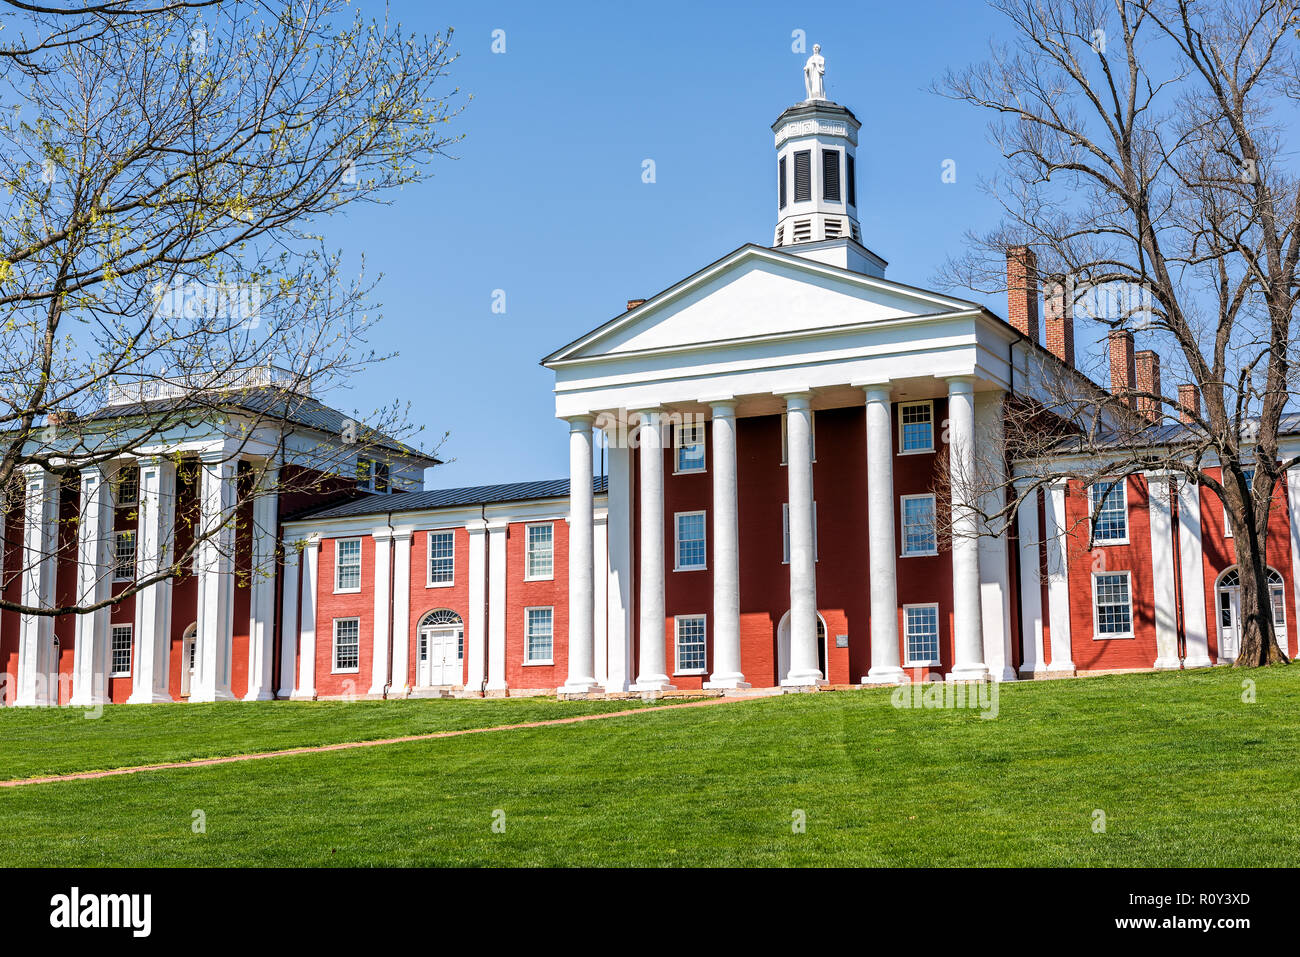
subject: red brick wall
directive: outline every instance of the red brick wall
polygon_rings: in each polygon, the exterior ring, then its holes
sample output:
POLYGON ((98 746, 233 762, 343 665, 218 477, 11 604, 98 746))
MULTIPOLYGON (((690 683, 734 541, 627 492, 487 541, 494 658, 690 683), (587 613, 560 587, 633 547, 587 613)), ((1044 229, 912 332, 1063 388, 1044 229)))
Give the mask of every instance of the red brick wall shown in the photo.
POLYGON ((526 522, 511 523, 507 529, 506 594, 506 679, 510 689, 553 689, 563 684, 568 674, 567 651, 568 622, 567 605, 568 581, 568 523, 562 518, 554 519, 554 579, 544 581, 525 581, 526 522), (553 606, 553 665, 524 665, 525 608, 539 606, 553 606))
POLYGON ((321 539, 318 563, 318 603, 316 619, 316 689, 319 697, 368 694, 371 686, 373 658, 375 541, 370 534, 359 535, 361 543, 361 579, 359 592, 335 594, 336 544, 340 539, 321 539), (356 673, 332 673, 334 618, 358 617, 360 639, 359 668, 356 673))
MULTIPOLYGON (((411 547, 410 592, 410 625, 407 636, 409 669, 408 682, 412 687, 416 684, 418 675, 418 631, 421 620, 431 611, 444 608, 455 612, 460 616, 468 638, 469 606, 469 537, 466 529, 458 528, 454 530, 454 583, 450 586, 428 587, 428 550, 429 530, 421 530, 413 533, 411 547)), ((461 680, 466 679, 463 665, 461 680)), ((466 663, 468 659, 468 644, 466 644, 466 663)))

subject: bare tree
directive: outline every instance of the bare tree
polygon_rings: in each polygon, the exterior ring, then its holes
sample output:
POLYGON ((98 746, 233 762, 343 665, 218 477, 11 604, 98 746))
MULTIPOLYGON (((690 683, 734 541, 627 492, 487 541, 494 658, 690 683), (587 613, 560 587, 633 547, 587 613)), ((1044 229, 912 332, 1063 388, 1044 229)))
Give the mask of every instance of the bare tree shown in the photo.
MULTIPOLYGON (((200 425, 222 435, 232 458, 256 447, 255 472, 241 480, 247 496, 317 490, 332 479, 348 479, 370 448, 415 456, 402 407, 374 410, 360 422, 323 419, 316 400, 384 357, 365 345, 378 305, 363 271, 348 278, 340 254, 328 250, 320 230, 327 215, 353 203, 386 202, 393 191, 426 178, 430 162, 458 138, 446 126, 461 110, 459 89, 447 88, 451 30, 427 38, 406 34, 386 17, 369 21, 341 0, 299 0, 293 3, 187 0, 113 0, 61 5, 3 0, 12 9, 0 38, 0 471, 7 510, 22 507, 23 475, 38 468, 69 485, 81 471, 162 449, 179 430, 200 425)), ((58 614, 100 607, 188 569, 196 551, 235 519, 230 514, 220 527, 196 524, 168 560, 110 598, 55 606, 0 600, 0 607, 30 614, 58 614)))
POLYGON ((996 114, 990 127, 1005 159, 1003 174, 985 184, 1005 210, 1004 224, 990 233, 971 236, 971 251, 946 265, 945 280, 988 291, 1006 287, 1005 252, 1020 243, 1034 250, 1042 278, 1058 284, 1054 301, 1097 331, 1132 330, 1205 400, 1186 410, 1156 389, 1125 388, 1118 394, 1082 388, 1068 376, 1049 377, 1037 402, 1007 417, 1007 448, 1026 483, 1006 487, 1004 523, 1024 495, 1049 482, 1072 477, 1090 483, 1153 469, 1166 470, 1219 496, 1232 525, 1242 587, 1242 630, 1238 666, 1286 661, 1274 634, 1264 542, 1279 483, 1297 460, 1280 458, 1279 439, 1295 396, 1295 303, 1300 290, 1300 199, 1288 135, 1297 101, 1296 0, 995 0, 1011 30, 1011 40, 993 47, 988 61, 947 75, 935 89, 996 114), (1099 291, 1120 291, 1107 308, 1093 308, 1099 291))

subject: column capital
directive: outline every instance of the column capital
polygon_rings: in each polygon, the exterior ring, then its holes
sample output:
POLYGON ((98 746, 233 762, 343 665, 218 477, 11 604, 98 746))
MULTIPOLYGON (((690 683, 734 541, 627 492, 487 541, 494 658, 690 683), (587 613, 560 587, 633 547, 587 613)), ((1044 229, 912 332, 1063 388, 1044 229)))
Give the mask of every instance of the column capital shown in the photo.
POLYGON ((976 379, 975 374, 965 373, 941 377, 948 383, 949 388, 949 392, 973 392, 976 379))
POLYGON ((583 413, 564 417, 570 427, 570 432, 590 432, 595 419, 595 415, 590 413, 583 413))
POLYGON ((739 401, 733 396, 726 397, 714 397, 701 400, 709 405, 711 412, 715 417, 722 416, 734 416, 739 401))
POLYGON ((805 387, 805 389, 798 389, 786 392, 775 393, 773 394, 785 400, 787 409, 793 408, 796 409, 811 408, 812 390, 805 387))
POLYGON ((850 385, 855 388, 859 388, 869 393, 873 391, 883 391, 889 394, 892 390, 892 380, 887 377, 852 381, 850 385))
POLYGON ((390 541, 394 537, 392 529, 386 526, 381 526, 372 529, 371 536, 375 541, 390 541))

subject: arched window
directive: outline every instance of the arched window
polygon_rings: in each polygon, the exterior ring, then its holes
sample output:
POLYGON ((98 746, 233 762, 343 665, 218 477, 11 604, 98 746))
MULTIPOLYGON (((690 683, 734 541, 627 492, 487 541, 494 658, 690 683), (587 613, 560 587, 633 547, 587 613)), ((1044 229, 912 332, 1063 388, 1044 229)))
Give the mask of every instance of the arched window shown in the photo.
POLYGON ((461 617, 456 613, 448 609, 437 609, 426 614, 420 623, 420 627, 437 626, 457 626, 463 623, 461 617))
MULTIPOLYGON (((1232 592, 1241 586, 1238 566, 1233 566, 1222 573, 1218 582, 1220 621, 1222 627, 1235 627, 1236 623, 1235 598, 1232 592)), ((1269 567, 1266 574, 1272 615, 1275 628, 1284 628, 1286 624, 1286 610, 1284 581, 1278 570, 1269 567)))

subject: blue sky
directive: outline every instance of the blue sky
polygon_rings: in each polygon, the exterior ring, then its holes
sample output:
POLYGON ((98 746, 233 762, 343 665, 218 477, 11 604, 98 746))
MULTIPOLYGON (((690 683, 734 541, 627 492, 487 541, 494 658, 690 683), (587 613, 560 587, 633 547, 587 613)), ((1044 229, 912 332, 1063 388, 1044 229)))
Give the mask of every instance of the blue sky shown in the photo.
MULTIPOLYGON (((455 83, 475 97, 456 123, 466 138, 425 183, 392 196, 392 205, 355 208, 322 224, 328 243, 382 278, 383 320, 370 343, 401 355, 355 379, 350 393, 330 395, 331 404, 363 410, 409 399, 411 419, 430 441, 449 430, 442 453, 456 460, 429 473, 430 488, 558 477, 567 474, 567 426, 554 418, 551 374, 537 363, 542 356, 623 311, 625 300, 652 295, 746 242, 770 243, 776 219, 771 124, 784 108, 803 99, 802 54, 791 51, 793 30, 822 45, 828 97, 852 108, 863 124, 858 149, 859 206, 864 243, 889 261, 888 278, 928 286, 946 257, 963 249, 963 233, 996 226, 999 211, 977 184, 997 170, 1000 157, 987 139, 985 114, 927 92, 946 68, 982 59, 1003 24, 981 2, 829 3, 804 6, 770 3, 537 4, 435 3, 395 0, 392 8, 407 28, 428 32, 454 25, 455 83), (657 182, 642 183, 642 161, 655 160, 657 182), (506 53, 492 53, 492 32, 505 30, 506 53), (506 314, 492 313, 492 295, 505 290, 506 314), (940 180, 946 159, 956 162, 956 183, 940 180)), ((1002 297, 976 297, 1004 316, 1002 297)))

